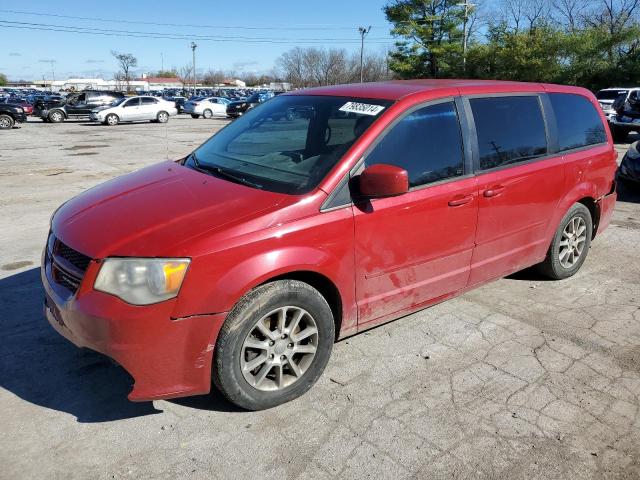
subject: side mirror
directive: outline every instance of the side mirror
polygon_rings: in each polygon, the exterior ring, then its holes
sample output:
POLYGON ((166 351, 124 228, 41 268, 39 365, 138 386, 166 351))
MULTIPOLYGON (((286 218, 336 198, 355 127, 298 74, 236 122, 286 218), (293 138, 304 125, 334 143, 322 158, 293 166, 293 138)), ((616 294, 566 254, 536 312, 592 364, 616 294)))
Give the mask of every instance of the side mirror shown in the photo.
POLYGON ((406 193, 409 189, 408 174, 406 170, 396 166, 385 164, 377 164, 366 168, 359 176, 359 194, 365 197, 376 198, 395 196, 406 193))

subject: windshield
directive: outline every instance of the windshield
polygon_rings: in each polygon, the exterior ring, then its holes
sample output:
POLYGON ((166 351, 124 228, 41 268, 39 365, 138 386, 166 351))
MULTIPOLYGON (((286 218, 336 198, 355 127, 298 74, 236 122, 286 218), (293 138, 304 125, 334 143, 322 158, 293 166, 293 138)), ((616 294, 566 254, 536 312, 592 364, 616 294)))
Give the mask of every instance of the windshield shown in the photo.
POLYGON ((628 92, 627 90, 601 90, 596 94, 596 98, 599 100, 614 100, 619 96, 628 92))
POLYGON ((112 107, 117 106, 124 102, 127 98, 128 97, 122 97, 115 100, 110 104, 112 107))
POLYGON ((351 146, 392 102, 385 100, 374 100, 342 97, 320 96, 283 95, 275 98, 251 110, 219 132, 196 150, 186 163, 190 167, 208 171, 214 174, 224 172, 227 179, 233 175, 252 187, 290 194, 302 194, 313 190, 351 146))

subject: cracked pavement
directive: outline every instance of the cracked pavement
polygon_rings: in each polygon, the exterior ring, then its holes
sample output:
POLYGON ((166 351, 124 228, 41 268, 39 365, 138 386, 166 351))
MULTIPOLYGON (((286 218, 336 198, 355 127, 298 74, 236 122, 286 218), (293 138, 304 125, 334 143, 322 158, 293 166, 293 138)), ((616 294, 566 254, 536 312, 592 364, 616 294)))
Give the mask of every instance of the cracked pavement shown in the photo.
POLYGON ((129 377, 102 355, 77 349, 52 330, 41 315, 42 292, 37 268, 51 212, 63 200, 101 181, 164 158, 182 156, 225 122, 178 117, 165 126, 144 124, 94 128, 77 121, 51 126, 33 120, 18 130, 4 133, 0 156, 0 210, 0 363, 0 479, 236 478, 291 479, 357 478, 556 479, 640 479, 640 339, 640 187, 622 186, 611 227, 593 243, 586 263, 575 277, 554 283, 526 270, 428 309, 337 343, 327 370, 310 392, 294 402, 263 412, 240 412, 216 395, 140 404, 128 403, 129 377))

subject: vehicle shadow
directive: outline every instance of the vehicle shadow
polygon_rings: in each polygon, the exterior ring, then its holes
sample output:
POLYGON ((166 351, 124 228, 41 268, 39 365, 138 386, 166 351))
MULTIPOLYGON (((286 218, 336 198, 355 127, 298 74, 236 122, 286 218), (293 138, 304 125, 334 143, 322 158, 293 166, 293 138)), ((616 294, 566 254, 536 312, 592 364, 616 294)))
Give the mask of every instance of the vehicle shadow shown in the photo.
POLYGON ((49 325, 42 312, 43 291, 38 267, 0 280, 0 308, 3 316, 0 325, 0 387, 33 404, 71 414, 81 423, 105 422, 159 413, 152 402, 140 403, 129 402, 126 397, 130 390, 131 378, 123 369, 113 364, 107 357, 85 349, 79 349, 62 337, 49 325))

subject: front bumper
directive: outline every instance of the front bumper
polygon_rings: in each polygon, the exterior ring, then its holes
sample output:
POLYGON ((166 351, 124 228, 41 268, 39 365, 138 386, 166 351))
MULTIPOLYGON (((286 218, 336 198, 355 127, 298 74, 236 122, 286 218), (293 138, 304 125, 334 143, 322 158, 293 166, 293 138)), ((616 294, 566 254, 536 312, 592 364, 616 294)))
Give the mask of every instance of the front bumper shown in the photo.
POLYGON ((25 113, 17 113, 14 115, 14 119, 16 123, 23 123, 27 121, 27 114, 25 113))
POLYGON ((113 296, 92 290, 92 285, 100 265, 92 260, 77 292, 72 294, 53 281, 50 264, 44 254, 41 275, 45 291, 44 312, 48 321, 56 331, 79 347, 85 347, 109 356, 126 369, 136 382, 128 396, 130 401, 146 401, 209 393, 211 386, 211 368, 213 351, 219 330, 227 313, 196 315, 179 319, 171 318, 175 299, 148 306, 132 306, 113 296))
POLYGON ((599 199, 597 203, 599 208, 599 218, 598 223, 597 234, 601 234, 609 225, 612 217, 616 202, 617 198, 617 194, 615 190, 615 184, 611 192, 603 197, 599 199))
POLYGON ((103 120, 103 118, 99 117, 98 114, 94 113, 91 113, 89 116, 89 120, 98 122, 102 122, 103 120))

